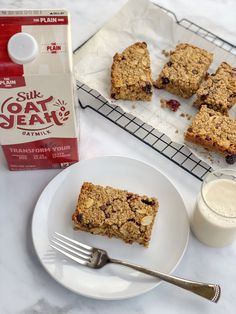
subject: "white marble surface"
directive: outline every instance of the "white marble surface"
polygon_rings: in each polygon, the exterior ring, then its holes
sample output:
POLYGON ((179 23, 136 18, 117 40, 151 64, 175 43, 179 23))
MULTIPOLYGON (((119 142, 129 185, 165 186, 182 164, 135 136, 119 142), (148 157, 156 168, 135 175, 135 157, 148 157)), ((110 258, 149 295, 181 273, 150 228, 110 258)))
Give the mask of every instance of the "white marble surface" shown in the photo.
MULTIPOLYGON (((219 282, 223 288, 222 297, 218 304, 214 304, 167 284, 162 284, 151 292, 137 298, 123 301, 97 301, 73 294, 62 287, 48 276, 40 264, 33 249, 31 237, 31 219, 35 203, 45 185, 57 174, 60 170, 47 170, 28 172, 11 172, 7 170, 5 159, 0 150, 0 314, 70 314, 81 313, 85 314, 152 313, 187 313, 228 314, 235 313, 236 305, 235 291, 236 275, 235 261, 236 257, 236 243, 224 249, 217 249, 209 248, 200 243, 191 235, 187 251, 175 274, 181 276, 212 282, 219 282)), ((190 214, 201 183, 160 155, 128 134, 96 114, 87 110, 80 113, 81 130, 81 140, 80 151, 81 159, 105 155, 121 155, 133 157, 147 162, 162 170, 169 176, 183 196, 190 214)), ((72 19, 73 48, 75 48, 98 29, 110 17, 121 7, 125 0, 114 1, 94 0, 88 1, 84 0, 76 1, 42 0, 38 2, 32 0, 14 1, 0 0, 0 8, 30 8, 34 7, 49 8, 65 7, 71 11, 72 19)), ((232 42, 236 43, 236 2, 232 0, 212 0, 200 1, 174 0, 160 0, 158 3, 176 12, 178 18, 186 17, 200 24, 232 42)))

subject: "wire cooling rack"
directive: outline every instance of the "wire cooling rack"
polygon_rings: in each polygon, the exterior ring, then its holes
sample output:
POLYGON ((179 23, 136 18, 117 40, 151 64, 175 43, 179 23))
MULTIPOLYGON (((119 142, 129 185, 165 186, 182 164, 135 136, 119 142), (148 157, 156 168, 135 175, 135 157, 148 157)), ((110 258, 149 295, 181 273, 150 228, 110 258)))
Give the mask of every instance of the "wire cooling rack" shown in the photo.
MULTIPOLYGON (((172 142, 165 134, 161 133, 156 129, 130 114, 124 112, 120 107, 110 103, 100 94, 96 91, 77 81, 78 99, 79 103, 82 109, 90 108, 91 109, 129 133, 150 147, 170 160, 193 176, 202 181, 207 174, 212 171, 212 168, 192 154, 186 146, 172 142)), ((178 25, 208 40, 218 46, 236 55, 236 46, 233 45, 209 31, 186 19, 178 20, 175 14, 169 10, 157 5, 159 7, 165 12, 173 17, 178 25)), ((82 45, 73 52, 75 53, 82 45)))

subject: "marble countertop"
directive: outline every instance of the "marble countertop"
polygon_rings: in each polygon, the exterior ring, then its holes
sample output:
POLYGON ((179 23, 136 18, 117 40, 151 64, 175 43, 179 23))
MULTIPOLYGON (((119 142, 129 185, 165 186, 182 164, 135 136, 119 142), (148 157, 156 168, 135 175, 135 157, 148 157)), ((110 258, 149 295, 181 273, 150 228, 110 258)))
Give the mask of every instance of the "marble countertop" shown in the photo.
MULTIPOLYGON (((222 296, 218 304, 214 304, 173 286, 163 283, 152 291, 136 298, 120 301, 102 301, 94 300, 77 295, 67 290, 54 281, 45 271, 41 265, 34 250, 31 237, 31 221, 35 203, 46 184, 57 174, 60 170, 47 170, 28 172, 9 172, 2 151, 0 150, 0 300, 0 314, 73 314, 77 313, 90 314, 110 314, 127 313, 131 314, 158 313, 166 314, 177 313, 205 313, 210 314, 235 313, 236 303, 235 293, 236 271, 235 263, 236 253, 236 243, 228 247, 221 249, 208 248, 202 244, 191 235, 186 253, 183 259, 174 274, 188 278, 193 278, 200 281, 217 282, 222 286, 222 296)), ((200 186, 199 181, 138 140, 93 112, 86 110, 80 113, 80 126, 81 130, 80 139, 80 159, 106 155, 120 155, 132 157, 146 162, 163 171, 172 181, 183 197, 190 215, 200 186)), ((97 0, 89 1, 83 0, 77 1, 43 0, 36 2, 29 0, 15 1, 0 0, 0 8, 53 8, 62 7, 67 9, 71 12, 73 48, 77 47, 101 27, 126 1, 122 0, 97 0)), ((204 1, 170 0, 158 0, 159 4, 174 11, 178 18, 186 17, 233 43, 236 44, 236 21, 235 17, 236 5, 235 0, 208 0, 204 1)))

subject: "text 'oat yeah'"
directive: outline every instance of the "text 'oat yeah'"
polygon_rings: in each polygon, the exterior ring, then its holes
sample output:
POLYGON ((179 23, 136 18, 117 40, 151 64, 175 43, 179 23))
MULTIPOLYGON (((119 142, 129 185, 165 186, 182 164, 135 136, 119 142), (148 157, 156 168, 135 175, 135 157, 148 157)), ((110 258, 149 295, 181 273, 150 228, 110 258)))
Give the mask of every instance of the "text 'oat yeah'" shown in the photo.
POLYGON ((59 125, 63 124, 59 119, 58 115, 57 110, 52 110, 52 106, 57 106, 54 102, 54 97, 50 96, 46 98, 38 91, 34 90, 26 93, 24 92, 18 92, 16 98, 12 97, 7 98, 2 104, 1 108, 0 121, 0 128, 9 129, 15 126, 19 129, 24 130, 28 130, 26 126, 31 126, 40 125, 39 129, 44 129, 48 128, 54 124, 59 125), (51 125, 47 125, 51 123, 51 125))

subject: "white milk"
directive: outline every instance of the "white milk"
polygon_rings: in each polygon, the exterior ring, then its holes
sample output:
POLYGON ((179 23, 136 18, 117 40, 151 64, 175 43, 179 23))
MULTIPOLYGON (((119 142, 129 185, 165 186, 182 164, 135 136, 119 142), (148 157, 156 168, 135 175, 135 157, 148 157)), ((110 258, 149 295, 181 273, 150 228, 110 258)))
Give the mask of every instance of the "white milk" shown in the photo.
POLYGON ((193 232, 199 240, 207 245, 214 247, 222 247, 231 244, 236 237, 236 181, 225 179, 218 179, 207 183, 203 186, 202 193, 198 197, 196 207, 192 219, 191 228, 193 232))

